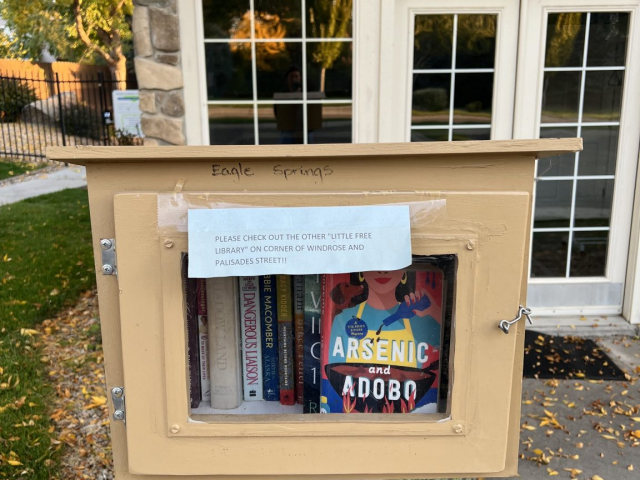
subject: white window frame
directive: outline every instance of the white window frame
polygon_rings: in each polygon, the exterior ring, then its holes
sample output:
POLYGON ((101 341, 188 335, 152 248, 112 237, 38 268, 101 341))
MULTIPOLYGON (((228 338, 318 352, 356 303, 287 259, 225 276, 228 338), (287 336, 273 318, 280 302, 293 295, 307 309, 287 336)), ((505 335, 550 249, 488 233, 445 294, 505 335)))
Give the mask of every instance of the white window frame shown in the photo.
MULTIPOLYGON (((627 261, 636 177, 636 166, 640 128, 640 104, 638 96, 633 93, 639 82, 640 50, 638 33, 639 0, 621 0, 613 4, 606 4, 601 0, 546 0, 524 1, 520 22, 520 41, 518 57, 518 77, 514 121, 514 138, 539 138, 542 86, 544 72, 547 14, 559 12, 630 12, 629 34, 621 117, 613 203, 612 207, 607 264, 605 277, 531 278, 529 284, 529 296, 534 302, 544 297, 553 307, 534 309, 536 315, 560 316, 583 315, 614 315, 623 313, 623 296, 628 265, 627 261)), ((640 280, 640 274, 637 279, 629 279, 628 283, 634 284, 640 280)), ((635 236, 636 251, 640 235, 635 236)), ((627 294, 625 301, 630 301, 627 294)), ((631 252, 632 257, 638 255, 631 252)))

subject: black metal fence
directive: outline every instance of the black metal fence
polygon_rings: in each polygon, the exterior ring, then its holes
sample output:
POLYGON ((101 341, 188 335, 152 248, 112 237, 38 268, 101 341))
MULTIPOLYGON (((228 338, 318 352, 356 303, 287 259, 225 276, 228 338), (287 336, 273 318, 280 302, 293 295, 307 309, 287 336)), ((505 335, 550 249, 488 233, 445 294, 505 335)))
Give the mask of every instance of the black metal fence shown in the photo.
POLYGON ((103 73, 92 74, 74 74, 69 78, 61 78, 56 72, 50 76, 30 76, 26 74, 0 74, 0 156, 21 160, 35 160, 44 158, 47 146, 136 144, 136 139, 129 135, 122 135, 113 129, 112 91, 126 88, 126 83, 111 78, 103 73))

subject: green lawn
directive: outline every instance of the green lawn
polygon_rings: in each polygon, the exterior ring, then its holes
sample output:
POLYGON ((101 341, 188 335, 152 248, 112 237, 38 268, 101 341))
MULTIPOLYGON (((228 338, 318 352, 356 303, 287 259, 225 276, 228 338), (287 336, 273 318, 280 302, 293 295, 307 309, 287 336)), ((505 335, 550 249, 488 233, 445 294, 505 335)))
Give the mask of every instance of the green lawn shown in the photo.
POLYGON ((92 288, 95 284, 87 194, 86 190, 76 189, 59 192, 0 207, 0 478, 49 479, 56 468, 61 446, 51 443, 52 424, 49 418, 48 403, 54 393, 53 386, 47 382, 48 369, 38 343, 38 335, 30 331, 43 320, 53 316, 66 306, 75 303, 81 293, 92 288))
POLYGON ((36 164, 23 162, 19 163, 13 162, 0 158, 0 180, 20 175, 38 168, 36 164))

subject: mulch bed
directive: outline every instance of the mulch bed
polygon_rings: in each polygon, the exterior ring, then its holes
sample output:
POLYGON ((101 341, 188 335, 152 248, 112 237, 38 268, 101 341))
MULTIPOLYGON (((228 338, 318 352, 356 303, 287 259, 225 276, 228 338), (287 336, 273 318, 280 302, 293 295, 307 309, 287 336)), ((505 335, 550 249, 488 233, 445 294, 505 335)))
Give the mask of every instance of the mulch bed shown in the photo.
POLYGON ((532 330, 526 330, 525 337, 524 366, 524 378, 586 379, 625 380, 625 375, 607 355, 593 340, 571 336, 554 336, 542 334, 532 330))

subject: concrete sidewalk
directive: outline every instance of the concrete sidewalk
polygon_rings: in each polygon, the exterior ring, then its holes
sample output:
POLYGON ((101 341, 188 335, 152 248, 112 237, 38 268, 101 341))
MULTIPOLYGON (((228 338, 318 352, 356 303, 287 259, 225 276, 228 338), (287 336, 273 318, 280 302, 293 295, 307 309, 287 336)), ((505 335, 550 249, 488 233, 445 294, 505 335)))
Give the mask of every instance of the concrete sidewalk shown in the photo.
POLYGON ((624 381, 582 380, 546 380, 524 379, 523 386, 520 443, 519 476, 510 479, 538 480, 555 476, 559 479, 568 479, 639 480, 640 473, 640 338, 635 336, 608 336, 595 339, 597 343, 621 369, 627 373, 628 379, 624 381))
POLYGON ((86 186, 86 175, 85 168, 80 166, 74 166, 60 169, 50 173, 33 173, 31 178, 22 182, 18 182, 0 186, 0 206, 17 202, 26 199, 71 188, 77 188, 86 186))

